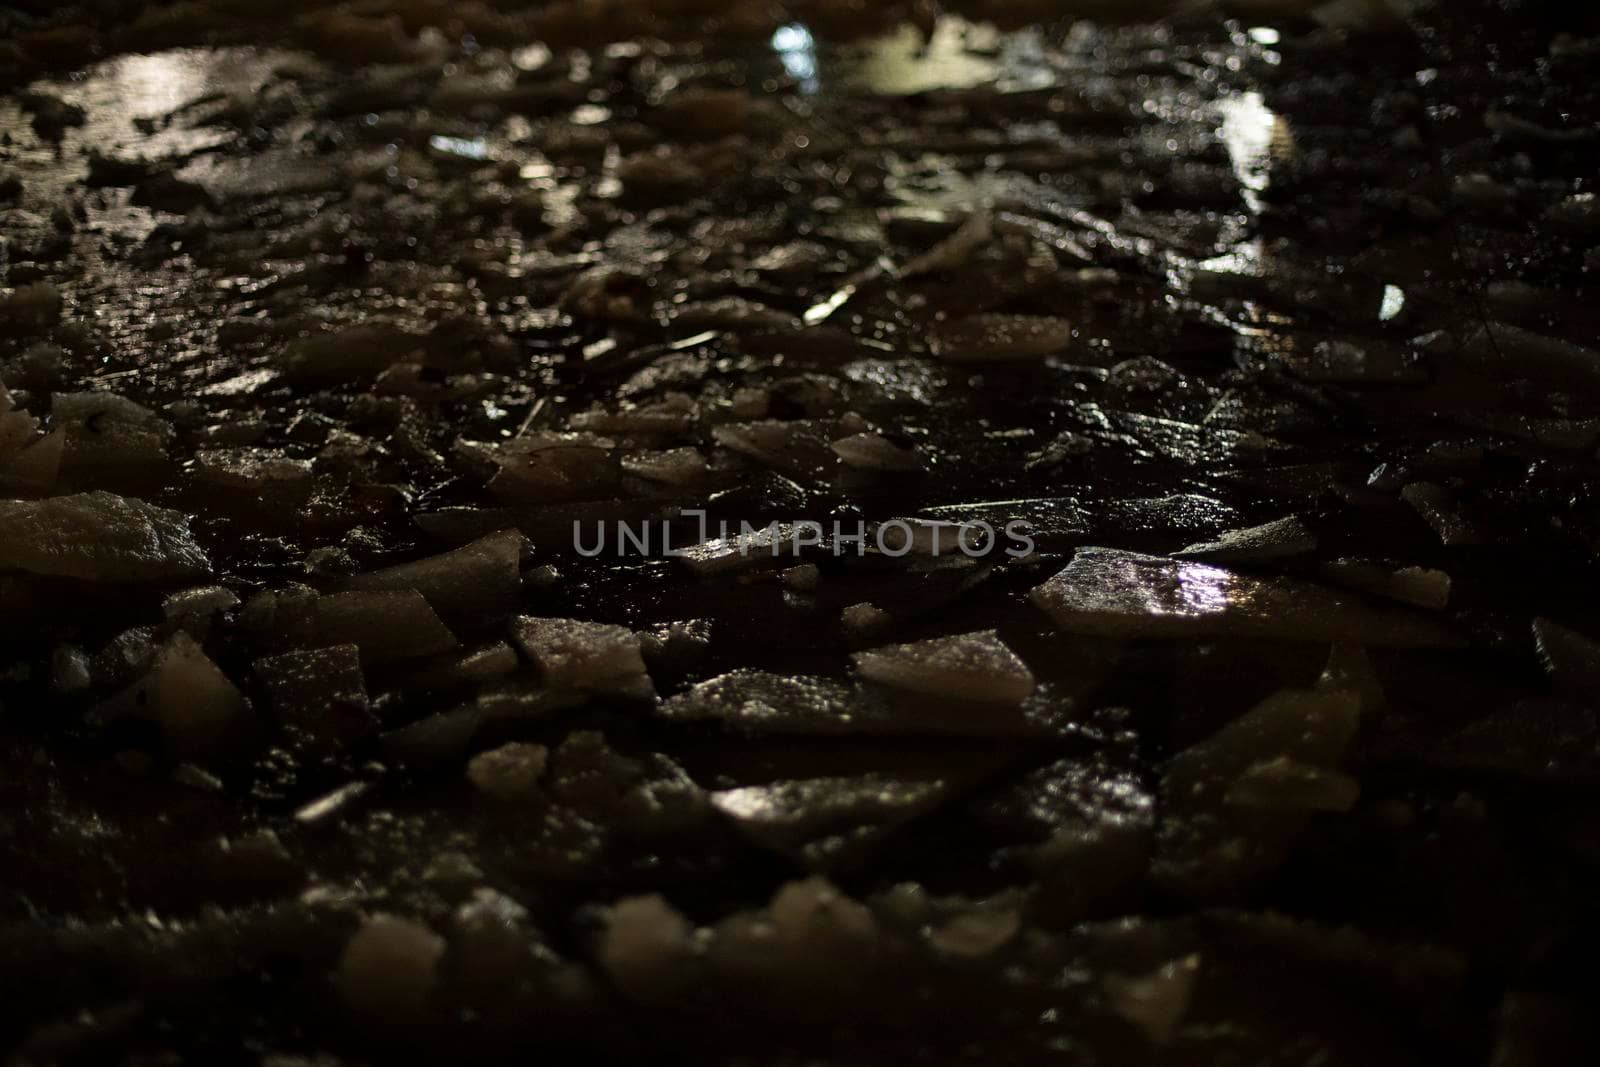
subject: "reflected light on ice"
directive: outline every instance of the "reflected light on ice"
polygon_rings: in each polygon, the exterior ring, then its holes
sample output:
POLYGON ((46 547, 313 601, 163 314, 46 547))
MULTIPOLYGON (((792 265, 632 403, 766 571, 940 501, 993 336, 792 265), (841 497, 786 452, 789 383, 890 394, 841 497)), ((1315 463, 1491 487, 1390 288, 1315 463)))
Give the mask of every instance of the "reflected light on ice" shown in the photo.
POLYGON ((1233 585, 1233 577, 1229 572, 1207 565, 1183 563, 1176 569, 1177 587, 1182 613, 1190 615, 1209 615, 1226 611, 1231 601, 1230 591, 1233 585))
POLYGON ((1236 245, 1230 252, 1196 263, 1198 269, 1212 272, 1248 275, 1257 275, 1261 273, 1263 254, 1263 243, 1260 238, 1253 238, 1236 245))
POLYGON ((472 160, 487 160, 490 156, 490 151, 485 138, 475 138, 471 139, 439 135, 435 135, 429 139, 429 146, 436 151, 449 155, 472 160))
POLYGON ((176 51, 157 55, 133 55, 121 57, 111 62, 105 70, 113 84, 126 115, 145 117, 161 116, 202 95, 207 87, 208 66, 202 57, 186 51, 176 51))
POLYGON ((1145 559, 1120 560, 1116 568, 1117 576, 1111 584, 1122 590, 1137 591, 1138 614, 1151 617, 1197 618, 1227 613, 1241 597, 1235 575, 1218 567, 1196 562, 1165 562, 1159 580, 1151 580, 1150 561, 1145 559))
MULTIPOLYGON (((1270 186, 1270 167, 1273 159, 1283 157, 1292 151, 1292 142, 1286 122, 1267 106, 1261 92, 1249 91, 1223 97, 1216 103, 1221 120, 1218 135, 1229 155, 1233 171, 1241 187, 1241 195, 1251 215, 1260 215, 1264 206, 1260 195, 1270 186)), ((1228 253, 1197 264, 1201 270, 1259 276, 1263 271, 1263 246, 1259 236, 1238 243, 1228 253)))
POLYGON ((1243 196, 1252 213, 1259 214, 1263 207, 1259 194, 1267 188, 1270 180, 1268 166, 1279 122, 1277 115, 1266 106, 1262 94, 1252 91, 1228 96, 1217 102, 1222 119, 1219 135, 1230 156, 1234 171, 1243 189, 1243 196))
POLYGON ((816 47, 813 37, 803 25, 791 24, 777 28, 771 39, 771 44, 788 74, 795 79, 801 92, 809 94, 817 91, 819 87, 817 76, 816 47))
POLYGON ((844 80, 872 92, 890 95, 908 95, 934 90, 971 88, 993 83, 1004 75, 1010 80, 1006 58, 978 54, 969 49, 969 41, 975 38, 980 44, 987 41, 987 35, 973 25, 955 17, 945 16, 939 19, 927 40, 914 26, 902 25, 897 32, 865 44, 857 52, 857 60, 844 80))
POLYGON ((772 819, 779 815, 777 807, 770 801, 770 791, 757 787, 748 787, 726 791, 718 796, 717 805, 721 810, 735 818, 749 820, 772 819))
POLYGON ((1380 321, 1391 321, 1403 311, 1406 301, 1405 291, 1394 285, 1386 285, 1383 294, 1379 314, 1380 321))

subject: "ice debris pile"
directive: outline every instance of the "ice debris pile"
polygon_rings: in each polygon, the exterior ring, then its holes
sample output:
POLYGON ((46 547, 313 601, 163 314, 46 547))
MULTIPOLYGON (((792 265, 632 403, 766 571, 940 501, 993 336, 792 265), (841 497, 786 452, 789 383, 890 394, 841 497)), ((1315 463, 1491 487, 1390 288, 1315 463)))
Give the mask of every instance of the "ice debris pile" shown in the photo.
POLYGON ((1591 1063, 1589 960, 1600 822, 1600 628, 1594 623, 1600 321, 1584 289, 1600 262, 1593 17, 1474 2, 1092 3, 629 0, 90 4, 0 6, 0 841, 0 1042, 10 1062, 364 1063, 407 1058, 615 1062, 674 1053, 704 1063, 1591 1063))

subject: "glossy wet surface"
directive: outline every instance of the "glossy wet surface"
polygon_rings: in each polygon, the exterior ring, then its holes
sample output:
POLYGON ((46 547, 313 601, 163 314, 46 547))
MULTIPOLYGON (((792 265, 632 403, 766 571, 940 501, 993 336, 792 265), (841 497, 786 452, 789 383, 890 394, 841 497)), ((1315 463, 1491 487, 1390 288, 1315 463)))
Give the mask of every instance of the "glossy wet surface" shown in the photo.
POLYGON ((1595 109, 1583 26, 1466 9, 1336 33, 1300 17, 1124 26, 847 17, 829 3, 733 12, 700 37, 694 13, 507 11, 408 4, 399 23, 311 11, 282 26, 205 8, 142 17, 91 63, 70 31, 15 16, 14 91, 0 102, 0 835, 5 1041, 22 1063, 160 1056, 380 1062, 408 1044, 465 1056, 550 1054, 581 1063, 682 1045, 711 1062, 1579 1062, 1594 924, 1600 663, 1593 613, 1600 358, 1587 288, 1597 257, 1595 109))

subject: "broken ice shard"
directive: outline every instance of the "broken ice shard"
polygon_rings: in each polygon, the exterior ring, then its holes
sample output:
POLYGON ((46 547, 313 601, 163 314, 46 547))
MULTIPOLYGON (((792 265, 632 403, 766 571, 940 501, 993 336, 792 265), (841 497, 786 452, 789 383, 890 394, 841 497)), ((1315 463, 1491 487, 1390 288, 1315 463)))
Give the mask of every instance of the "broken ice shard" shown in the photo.
POLYGON ((1172 555, 1178 558, 1215 563, 1257 563, 1303 555, 1315 550, 1317 539, 1296 516, 1289 516, 1260 526, 1226 531, 1214 541, 1192 545, 1172 555))
POLYGON ((865 678, 898 689, 933 696, 947 696, 956 699, 1014 705, 1022 703, 1034 691, 1035 679, 1024 662, 991 630, 869 650, 853 656, 858 669, 865 678))
POLYGON ((187 581, 208 576, 211 568, 205 553, 192 536, 187 518, 178 512, 103 491, 32 501, 0 501, 0 570, 16 570, 38 575, 108 582, 138 582, 187 581))
POLYGON ((1415 612, 1372 607, 1353 597, 1296 579, 1246 575, 1209 565, 1138 554, 1110 548, 1082 548, 1066 568, 1032 592, 1031 597, 1064 631, 1127 638, 1225 637, 1318 642, 1353 641, 1372 646, 1405 647, 1438 647, 1461 643, 1449 626, 1415 612))
POLYGON ((832 871, 857 864, 893 830, 937 807, 955 791, 953 783, 940 779, 908 779, 872 774, 860 777, 793 780, 716 792, 710 802, 754 843, 784 855, 814 871, 832 871))
POLYGON ((639 636, 623 626, 572 619, 521 617, 514 622, 513 639, 539 669, 546 685, 553 688, 653 699, 654 689, 641 654, 639 636))

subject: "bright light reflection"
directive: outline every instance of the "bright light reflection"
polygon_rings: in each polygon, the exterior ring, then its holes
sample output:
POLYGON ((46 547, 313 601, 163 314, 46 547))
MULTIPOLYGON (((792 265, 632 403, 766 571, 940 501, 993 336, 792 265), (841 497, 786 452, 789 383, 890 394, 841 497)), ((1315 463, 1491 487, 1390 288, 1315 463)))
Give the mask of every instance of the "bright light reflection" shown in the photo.
POLYGON ((788 74, 798 82, 801 92, 811 94, 818 90, 816 51, 814 38, 804 26, 799 24, 791 24, 777 28, 771 39, 771 44, 788 74))
POLYGON ((714 802, 723 812, 737 819, 748 820, 772 820, 780 814, 770 798, 770 791, 759 787, 746 787, 726 791, 717 795, 714 802))
POLYGON ((993 57, 974 54, 968 47, 968 23, 958 18, 945 16, 938 19, 927 39, 913 26, 903 25, 893 34, 873 40, 861 47, 859 64, 849 80, 863 88, 885 95, 907 95, 931 90, 966 88, 993 84, 1005 71, 1005 63, 993 57))
POLYGON ((512 63, 520 70, 525 71, 539 70, 553 58, 553 53, 549 47, 541 43, 537 43, 514 50, 511 54, 512 63))
POLYGON ((447 154, 474 160, 483 160, 489 158, 490 152, 486 141, 482 138, 471 139, 436 135, 430 138, 429 144, 434 150, 447 154))
POLYGON ((167 114, 201 95, 205 89, 207 72, 203 59, 190 52, 180 51, 157 55, 136 55, 120 57, 111 64, 108 70, 109 77, 115 83, 118 96, 128 115, 158 117, 167 114))
POLYGON ((1106 586, 1129 591, 1137 598, 1139 614, 1190 619, 1227 613, 1241 597, 1237 578, 1229 572, 1213 566, 1193 562, 1153 561, 1143 557, 1119 561, 1116 576, 1108 578, 1106 586))
POLYGON ((1268 163, 1278 121, 1277 115, 1266 107, 1262 93, 1251 91, 1228 96, 1217 102, 1223 121, 1218 133, 1231 158, 1234 171, 1243 188, 1244 198, 1252 213, 1259 214, 1263 206, 1259 195, 1269 185, 1268 163))
POLYGON ((1405 306, 1406 298, 1404 291, 1393 285, 1386 285, 1383 294, 1379 315, 1380 321, 1391 321, 1399 315, 1405 306))
POLYGON ((1196 263, 1196 269, 1217 273, 1256 275, 1260 273, 1263 261, 1263 241, 1259 238, 1252 238, 1236 245, 1227 253, 1196 263))
POLYGON ((1230 590, 1233 584, 1233 577, 1229 572, 1213 567, 1198 564, 1180 563, 1175 570, 1181 613, 1187 615, 1213 615, 1227 610, 1231 601, 1230 590))

